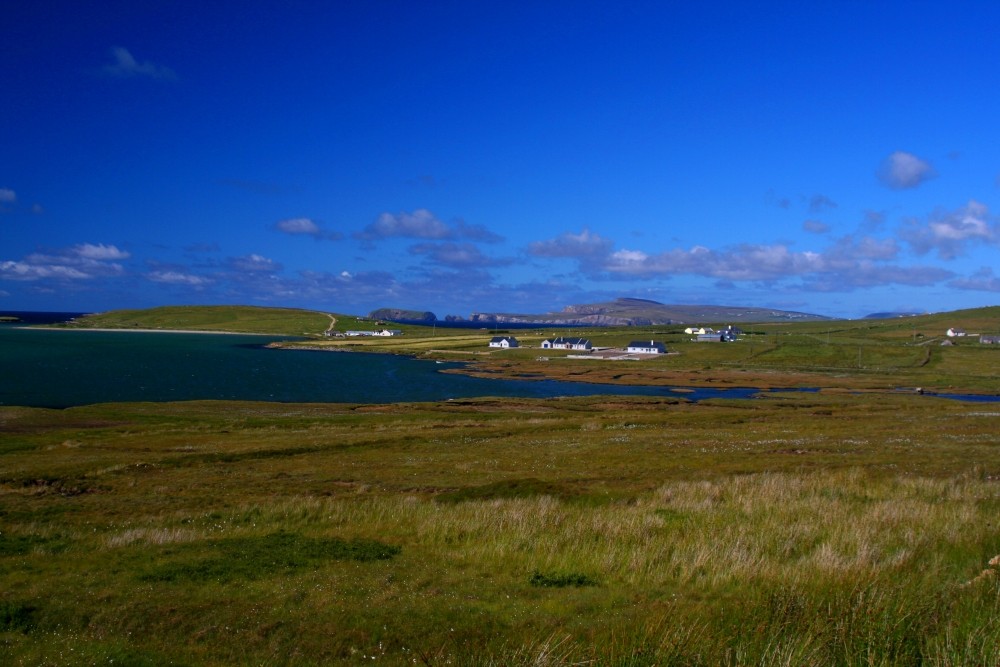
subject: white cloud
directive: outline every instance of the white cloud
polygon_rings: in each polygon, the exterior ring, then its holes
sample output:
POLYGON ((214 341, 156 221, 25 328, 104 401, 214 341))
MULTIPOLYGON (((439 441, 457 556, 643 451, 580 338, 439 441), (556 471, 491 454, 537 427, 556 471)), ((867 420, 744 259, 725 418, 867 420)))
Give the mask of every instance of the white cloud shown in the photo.
POLYGON ((539 257, 586 259, 606 256, 611 250, 613 246, 613 240, 602 238, 585 227, 579 234, 565 233, 556 238, 532 243, 528 247, 529 254, 539 257))
POLYGON ((911 244, 914 251, 921 255, 935 250, 940 258, 949 260, 957 257, 966 251, 967 246, 978 243, 993 244, 1000 242, 1000 228, 992 219, 986 206, 979 202, 972 200, 965 206, 955 211, 935 213, 925 225, 911 219, 900 232, 901 237, 911 244))
POLYGON ((158 65, 148 61, 138 62, 126 48, 118 46, 112 48, 111 52, 115 62, 104 67, 103 71, 109 75, 122 78, 135 77, 146 77, 165 80, 172 80, 176 78, 176 74, 170 68, 158 65))
POLYGON ((192 274, 176 271, 165 270, 151 272, 146 275, 147 279, 153 282, 176 285, 180 285, 192 287, 200 287, 211 283, 212 281, 208 278, 192 274))
POLYGON ((341 234, 334 232, 325 232, 318 223, 309 218, 300 217, 287 219, 275 223, 274 228, 278 231, 290 235, 294 235, 309 236, 318 240, 326 239, 329 240, 337 240, 343 237, 341 234))
POLYGON ((452 237, 452 230, 427 209, 418 209, 410 213, 402 212, 398 214, 383 213, 355 237, 370 240, 397 237, 432 239, 446 239, 452 237))
POLYGON ((398 237, 435 240, 467 239, 473 241, 493 243, 502 241, 503 237, 495 234, 482 225, 471 225, 460 219, 451 224, 443 222, 427 209, 417 209, 411 213, 403 212, 396 214, 386 212, 381 214, 361 232, 354 234, 355 238, 366 241, 398 237))
POLYGON ((251 254, 243 257, 231 258, 228 262, 230 268, 239 272, 258 273, 272 273, 281 271, 282 267, 278 262, 258 254, 251 254))
POLYGON ((0 203, 14 203, 17 199, 15 191, 11 189, 7 188, 0 188, 0 203))
POLYGON ((115 246, 111 245, 83 243, 73 247, 73 252, 79 257, 92 260, 102 261, 127 259, 130 255, 128 252, 120 250, 115 246))
POLYGON ((878 172, 879 179, 887 186, 894 189, 910 189, 918 186, 935 175, 933 167, 927 162, 910 153, 902 151, 896 151, 886 158, 878 172))
POLYGON ((87 279, 92 277, 85 272, 77 268, 63 264, 49 263, 44 263, 36 261, 2 261, 0 265, 0 279, 23 281, 33 281, 52 278, 56 279, 79 280, 87 279))
POLYGON ((103 277, 112 277, 124 274, 124 268, 117 260, 127 259, 130 254, 111 245, 85 243, 51 253, 33 253, 20 260, 9 260, 0 262, 0 279, 23 281, 53 280, 66 281, 88 280, 103 277))
POLYGON ((275 225, 277 230, 288 234, 297 235, 318 235, 322 232, 319 227, 315 222, 308 218, 293 218, 280 221, 275 225))

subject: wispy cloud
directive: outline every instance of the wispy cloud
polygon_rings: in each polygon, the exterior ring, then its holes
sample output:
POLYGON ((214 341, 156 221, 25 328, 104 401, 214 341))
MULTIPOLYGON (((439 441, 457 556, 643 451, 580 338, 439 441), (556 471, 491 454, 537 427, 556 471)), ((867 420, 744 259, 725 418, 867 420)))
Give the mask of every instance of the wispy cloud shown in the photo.
POLYGON ((88 260, 103 261, 127 259, 130 255, 127 251, 123 251, 112 245, 84 243, 73 247, 73 252, 79 257, 88 260))
POLYGON ((128 258, 130 254, 112 245, 86 243, 49 253, 33 253, 19 260, 0 261, 0 279, 20 281, 35 281, 48 279, 76 281, 124 275, 124 268, 120 261, 128 258))
POLYGON ((915 188, 935 176, 935 171, 931 164, 913 154, 902 151, 896 151, 887 157, 878 171, 878 177, 883 184, 893 189, 901 190, 915 188))
POLYGON ((446 239, 452 237, 452 230, 429 210, 425 209, 417 209, 411 213, 403 212, 397 214, 385 213, 380 214, 376 220, 355 236, 364 240, 372 240, 399 237, 429 239, 446 239))
POLYGON ((461 243, 448 242, 444 243, 425 243, 413 245, 408 249, 411 254, 425 257, 431 263, 452 268, 469 267, 479 267, 504 266, 512 263, 511 259, 499 259, 488 257, 474 244, 466 242, 461 243))
POLYGON ((838 204, 827 196, 820 194, 815 194, 809 198, 808 207, 809 213, 816 214, 830 209, 837 208, 838 204))
POLYGON ((0 203, 15 203, 17 199, 15 191, 11 189, 7 188, 0 188, 0 203))
POLYGON ((122 78, 143 77, 164 80, 173 80, 177 78, 175 72, 170 68, 147 61, 138 61, 125 47, 115 46, 111 50, 114 62, 104 67, 103 72, 110 76, 122 78))
POLYGON ((604 238, 586 228, 578 234, 567 232, 553 239, 530 243, 527 250, 529 254, 538 257, 561 258, 569 258, 583 260, 591 260, 605 257, 611 250, 614 244, 612 240, 604 238))
POLYGON ((275 273, 281 271, 283 267, 281 264, 271 259, 258 254, 252 254, 244 256, 231 258, 227 260, 226 264, 229 269, 241 273, 275 273))
POLYGON ((169 270, 159 270, 146 273, 146 278, 153 282, 172 285, 178 285, 188 287, 200 288, 212 283, 211 279, 207 277, 181 271, 169 270))
POLYGON ((344 236, 337 232, 329 232, 322 229, 319 224, 309 218, 300 217, 282 220, 274 224, 275 230, 285 234, 296 236, 308 236, 318 240, 338 240, 344 236))
POLYGON ((829 225, 818 220, 814 220, 810 219, 803 222, 802 229, 808 232, 816 234, 824 234, 830 231, 830 227, 829 225))
POLYGON ((967 278, 962 278, 956 279, 948 283, 949 287, 965 290, 983 291, 990 292, 1000 292, 1000 277, 996 276, 991 267, 982 267, 967 278))
POLYGON ((451 224, 442 221, 429 210, 421 208, 410 213, 404 212, 394 214, 386 212, 381 214, 361 232, 354 234, 355 238, 366 241, 372 241, 391 238, 409 238, 433 240, 448 240, 463 239, 486 242, 497 242, 503 238, 481 225, 471 225, 460 219, 451 224))

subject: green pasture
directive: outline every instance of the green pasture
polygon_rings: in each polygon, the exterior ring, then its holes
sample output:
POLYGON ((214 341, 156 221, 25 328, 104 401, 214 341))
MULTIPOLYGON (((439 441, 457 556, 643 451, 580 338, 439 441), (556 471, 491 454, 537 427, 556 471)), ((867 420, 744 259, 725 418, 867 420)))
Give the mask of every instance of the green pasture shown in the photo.
POLYGON ((59 410, 0 407, 0 654, 9 665, 177 664, 332 665, 1000 665, 1000 407, 912 395, 787 392, 747 400, 689 403, 682 398, 479 399, 400 405, 315 405, 209 402, 101 405, 59 410))

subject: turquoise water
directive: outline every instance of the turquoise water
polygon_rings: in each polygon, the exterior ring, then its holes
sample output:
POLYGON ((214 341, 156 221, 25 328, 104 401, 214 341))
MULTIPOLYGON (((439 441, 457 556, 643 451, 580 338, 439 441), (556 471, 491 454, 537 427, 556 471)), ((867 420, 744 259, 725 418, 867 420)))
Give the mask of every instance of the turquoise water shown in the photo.
MULTIPOLYGON (((218 399, 306 402, 372 403, 434 401, 485 396, 530 397, 576 396, 601 394, 677 395, 662 387, 624 387, 567 382, 487 379, 440 372, 461 365, 422 360, 394 355, 265 349, 265 343, 282 339, 268 336, 42 330, 4 325, 0 327, 0 404, 58 408, 104 402, 162 401, 218 399)), ((701 390, 682 397, 695 400, 708 397, 743 397, 757 392, 753 389, 701 390)))

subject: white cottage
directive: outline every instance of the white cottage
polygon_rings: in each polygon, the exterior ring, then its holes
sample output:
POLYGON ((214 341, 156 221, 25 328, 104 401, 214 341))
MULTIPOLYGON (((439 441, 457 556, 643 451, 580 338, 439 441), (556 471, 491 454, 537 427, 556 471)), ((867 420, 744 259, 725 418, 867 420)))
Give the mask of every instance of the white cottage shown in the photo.
POLYGON ((541 347, 545 349, 589 350, 593 349, 589 339, 577 338, 560 337, 553 339, 548 339, 542 342, 541 347))
POLYGON ((627 348, 627 352, 632 353, 655 354, 662 354, 666 353, 666 346, 662 343, 651 340, 649 341, 634 341, 630 343, 627 348))
POLYGON ((507 336, 496 336, 491 339, 489 343, 489 347, 500 348, 515 348, 519 347, 519 343, 515 337, 507 336))

